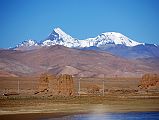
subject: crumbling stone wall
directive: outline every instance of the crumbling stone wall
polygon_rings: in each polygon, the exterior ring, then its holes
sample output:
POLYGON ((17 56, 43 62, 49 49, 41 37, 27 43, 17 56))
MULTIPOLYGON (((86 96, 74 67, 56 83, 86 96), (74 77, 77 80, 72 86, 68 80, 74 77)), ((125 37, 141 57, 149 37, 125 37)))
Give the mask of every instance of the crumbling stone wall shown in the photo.
POLYGON ((72 76, 67 74, 55 76, 47 74, 48 73, 45 73, 41 75, 39 81, 38 89, 38 93, 41 92, 47 91, 48 93, 52 95, 65 96, 71 96, 75 93, 74 92, 73 77, 72 76))
POLYGON ((48 74, 44 73, 42 74, 41 75, 39 79, 38 87, 38 91, 41 92, 42 92, 48 89, 49 79, 49 78, 48 74))
POLYGON ((157 74, 144 74, 142 77, 141 82, 139 86, 141 89, 147 89, 152 86, 156 86, 156 85, 159 81, 159 75, 157 74))
POLYGON ((59 75, 57 78, 57 82, 58 94, 63 95, 69 96, 73 95, 74 90, 73 85, 73 79, 71 75, 63 74, 65 75, 59 75))

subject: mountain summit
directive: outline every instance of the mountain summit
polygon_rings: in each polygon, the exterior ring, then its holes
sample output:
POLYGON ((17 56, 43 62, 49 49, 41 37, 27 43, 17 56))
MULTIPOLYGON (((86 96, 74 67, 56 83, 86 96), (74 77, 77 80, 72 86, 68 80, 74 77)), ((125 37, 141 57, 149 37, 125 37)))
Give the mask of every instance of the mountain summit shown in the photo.
POLYGON ((23 47, 23 46, 27 47, 34 46, 38 46, 38 44, 35 40, 29 39, 30 40, 26 40, 22 42, 22 43, 17 45, 16 47, 23 47))
POLYGON ((68 47, 78 47, 79 45, 79 41, 78 40, 73 38, 69 35, 67 34, 59 28, 55 28, 52 32, 41 44, 41 46, 45 46, 58 45, 62 45, 68 47))
POLYGON ((89 47, 93 46, 98 47, 107 45, 111 44, 116 45, 122 45, 130 47, 136 46, 142 44, 144 44, 132 40, 125 36, 120 33, 114 32, 106 32, 101 34, 94 38, 90 38, 83 40, 76 39, 72 37, 59 28, 55 28, 49 36, 45 39, 39 43, 37 43, 34 41, 30 41, 30 39, 27 43, 27 41, 23 42, 16 47, 20 47, 25 46, 29 47, 34 46, 48 46, 57 45, 61 45, 72 48, 78 48, 89 47))
POLYGON ((131 47, 142 44, 142 43, 137 42, 132 40, 125 36, 120 33, 114 32, 107 32, 103 33, 94 38, 89 38, 85 40, 81 40, 80 43, 81 41, 81 47, 87 47, 94 46, 99 47, 104 46, 110 44, 118 45, 122 45, 131 47), (84 43, 86 44, 83 44, 84 43))

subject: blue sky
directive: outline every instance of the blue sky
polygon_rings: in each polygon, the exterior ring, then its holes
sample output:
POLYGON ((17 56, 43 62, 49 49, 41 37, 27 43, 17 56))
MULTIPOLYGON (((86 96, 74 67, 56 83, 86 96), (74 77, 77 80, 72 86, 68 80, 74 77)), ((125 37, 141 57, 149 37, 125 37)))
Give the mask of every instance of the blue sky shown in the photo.
POLYGON ((119 32, 125 35, 134 40, 141 42, 152 43, 159 44, 159 0, 0 0, 0 48, 4 48, 13 47, 17 44, 25 40, 29 39, 33 39, 39 41, 45 39, 52 30, 56 27, 60 27, 64 31, 69 34, 73 37, 80 39, 84 39, 90 37, 95 37, 103 32, 107 32, 112 31, 119 32))

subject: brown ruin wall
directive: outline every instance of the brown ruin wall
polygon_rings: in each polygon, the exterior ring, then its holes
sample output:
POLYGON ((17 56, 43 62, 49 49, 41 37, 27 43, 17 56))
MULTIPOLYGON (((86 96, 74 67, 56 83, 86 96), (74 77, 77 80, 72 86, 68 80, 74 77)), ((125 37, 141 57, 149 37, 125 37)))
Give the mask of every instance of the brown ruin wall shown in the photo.
POLYGON ((151 87, 157 87, 159 83, 159 75, 157 74, 144 74, 142 77, 141 83, 140 83, 139 87, 142 89, 149 89, 151 87))
POLYGON ((44 92, 46 89, 48 93, 52 95, 65 96, 70 96, 74 95, 74 91, 73 78, 72 76, 67 74, 55 76, 51 75, 49 75, 45 73, 46 74, 42 74, 40 77, 38 87, 38 92, 44 92))

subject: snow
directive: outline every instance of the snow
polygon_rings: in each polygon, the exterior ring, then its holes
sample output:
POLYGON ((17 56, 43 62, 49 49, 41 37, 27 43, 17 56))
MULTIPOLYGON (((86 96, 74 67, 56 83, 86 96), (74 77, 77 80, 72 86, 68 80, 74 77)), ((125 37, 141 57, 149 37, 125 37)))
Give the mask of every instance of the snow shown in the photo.
POLYGON ((80 44, 80 47, 87 47, 94 46, 94 38, 89 38, 85 40, 79 40, 80 44))
POLYGON ((116 44, 116 45, 120 44, 131 47, 134 46, 141 44, 143 44, 132 40, 125 36, 120 33, 114 32, 105 32, 107 33, 103 33, 94 38, 89 38, 85 40, 80 40, 80 47, 86 47, 95 46, 99 47, 103 45, 112 44, 116 44))
POLYGON ((30 40, 26 40, 22 42, 22 43, 17 45, 17 47, 21 47, 25 46, 25 47, 38 46, 38 44, 35 40, 29 39, 30 40))
POLYGON ((65 41, 68 42, 72 42, 73 43, 74 42, 74 38, 73 38, 69 35, 64 32, 59 28, 55 28, 54 31, 59 34, 59 38, 61 38, 65 41))
POLYGON ((45 40, 42 45, 43 46, 49 46, 57 44, 53 41, 49 40, 45 40))
POLYGON ((156 45, 155 43, 154 46, 158 47, 157 43, 156 45))
POLYGON ((77 39, 73 38, 69 35, 67 34, 59 28, 55 28, 51 34, 50 34, 48 38, 50 39, 48 39, 43 41, 41 45, 44 46, 59 45, 63 45, 67 47, 78 47, 79 45, 79 41, 77 39))
POLYGON ((144 44, 145 43, 140 43, 130 39, 122 34, 121 33, 113 32, 106 32, 99 35, 97 37, 85 39, 86 40, 80 40, 73 38, 69 35, 67 34, 59 28, 55 28, 52 33, 48 36, 49 37, 42 42, 40 44, 33 40, 30 40, 22 42, 22 44, 18 45, 18 47, 21 46, 48 46, 57 45, 61 45, 72 48, 83 47, 87 47, 94 46, 98 47, 109 44, 114 44, 118 45, 119 44, 131 47, 142 44, 144 44))
POLYGON ((118 44, 120 44, 131 47, 134 46, 141 44, 143 44, 132 40, 125 36, 120 33, 114 32, 105 32, 107 33, 103 33, 95 38, 99 41, 100 41, 98 45, 99 46, 106 43, 113 43, 117 45, 118 44))
POLYGON ((72 37, 68 35, 59 28, 55 28, 54 31, 59 34, 60 37, 72 37))

